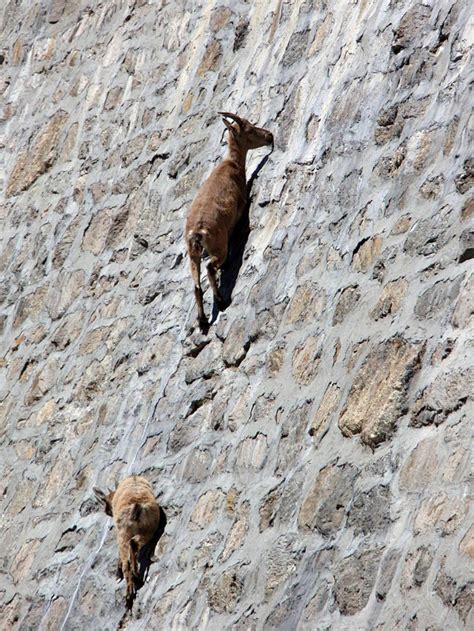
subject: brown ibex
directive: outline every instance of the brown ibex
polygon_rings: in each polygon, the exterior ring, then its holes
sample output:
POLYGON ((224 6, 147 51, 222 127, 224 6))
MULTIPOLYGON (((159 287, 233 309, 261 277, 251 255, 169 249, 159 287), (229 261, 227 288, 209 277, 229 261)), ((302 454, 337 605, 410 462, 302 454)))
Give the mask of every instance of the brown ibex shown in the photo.
POLYGON ((228 153, 224 160, 216 166, 199 190, 192 204, 187 217, 185 235, 190 262, 198 313, 199 328, 205 333, 208 328, 208 321, 204 312, 200 273, 201 258, 206 251, 210 258, 207 268, 208 277, 217 307, 221 310, 226 306, 217 285, 216 274, 227 258, 229 238, 244 210, 247 202, 247 186, 245 170, 247 151, 264 146, 273 146, 273 136, 270 131, 255 126, 248 121, 234 114, 226 112, 219 112, 223 117, 223 121, 228 130, 228 153), (232 120, 235 124, 230 123, 227 118, 232 120))
POLYGON ((94 488, 94 493, 104 509, 106 514, 113 517, 117 533, 117 539, 119 550, 117 576, 120 580, 125 577, 126 583, 126 608, 131 609, 138 589, 143 586, 157 542, 163 534, 166 523, 166 515, 156 501, 151 485, 146 479, 140 476, 132 476, 120 482, 115 491, 109 491, 107 495, 99 489, 94 488))

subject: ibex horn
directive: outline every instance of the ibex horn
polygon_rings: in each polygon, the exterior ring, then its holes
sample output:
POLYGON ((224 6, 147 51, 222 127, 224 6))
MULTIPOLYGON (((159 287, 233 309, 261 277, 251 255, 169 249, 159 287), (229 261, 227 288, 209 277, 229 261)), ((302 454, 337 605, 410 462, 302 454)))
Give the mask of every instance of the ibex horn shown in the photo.
POLYGON ((236 115, 228 112, 217 112, 221 115, 225 117, 229 118, 234 121, 240 126, 238 127, 242 127, 243 125, 242 119, 236 115))

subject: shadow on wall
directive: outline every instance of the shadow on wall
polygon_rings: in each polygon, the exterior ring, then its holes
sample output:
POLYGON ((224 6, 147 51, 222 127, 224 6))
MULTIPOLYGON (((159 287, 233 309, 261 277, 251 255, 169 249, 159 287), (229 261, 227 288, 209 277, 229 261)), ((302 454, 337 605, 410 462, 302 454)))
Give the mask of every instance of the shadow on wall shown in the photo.
POLYGON ((160 518, 159 525, 152 538, 148 543, 141 547, 138 554, 139 576, 143 586, 148 575, 150 566, 152 562, 152 558, 154 554, 156 546, 163 534, 167 523, 167 517, 162 507, 160 505, 160 518))
MULTIPOLYGON (((227 258, 221 270, 220 289, 226 308, 231 305, 232 295, 242 264, 245 248, 249 237, 250 231, 249 211, 251 203, 251 192, 255 181, 271 155, 271 152, 263 157, 255 169, 247 183, 247 202, 241 217, 236 226, 229 242, 229 250, 227 258)), ((211 325, 217 318, 219 308, 214 300, 211 319, 211 325)))

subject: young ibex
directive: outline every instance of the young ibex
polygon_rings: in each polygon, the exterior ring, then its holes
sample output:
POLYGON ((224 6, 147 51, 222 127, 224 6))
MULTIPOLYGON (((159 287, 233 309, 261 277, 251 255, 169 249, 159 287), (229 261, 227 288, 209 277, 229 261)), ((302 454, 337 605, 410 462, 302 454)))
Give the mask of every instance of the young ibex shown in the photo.
POLYGON ((156 501, 150 484, 145 478, 138 476, 132 476, 122 481, 117 487, 115 491, 109 491, 107 495, 99 489, 94 488, 94 493, 104 509, 106 514, 113 517, 117 533, 117 539, 119 550, 117 576, 120 580, 125 576, 126 584, 126 607, 131 609, 138 589, 143 586, 157 542, 163 534, 166 523, 166 515, 156 501))
POLYGON ((225 159, 215 168, 199 190, 192 204, 188 214, 185 233, 198 311, 198 323, 202 331, 207 332, 208 322, 204 312, 200 275, 201 259, 205 251, 211 257, 206 269, 217 307, 222 310, 225 306, 223 299, 217 285, 216 274, 227 258, 229 238, 247 203, 247 186, 245 168, 247 151, 264 146, 273 146, 273 136, 270 131, 255 126, 245 119, 227 112, 219 112, 223 117, 223 121, 228 130, 228 153, 225 159), (235 124, 230 123, 227 118, 231 119, 235 124))

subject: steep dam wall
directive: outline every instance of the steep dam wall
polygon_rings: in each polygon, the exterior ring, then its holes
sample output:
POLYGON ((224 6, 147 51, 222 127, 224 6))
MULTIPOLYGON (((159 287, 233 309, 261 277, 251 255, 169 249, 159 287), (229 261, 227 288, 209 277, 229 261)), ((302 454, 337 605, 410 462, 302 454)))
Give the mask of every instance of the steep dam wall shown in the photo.
MULTIPOLYGON (((0 605, 2 629, 312 630, 441 631, 473 628, 473 580, 468 568, 474 554, 471 465, 473 370, 473 125, 469 70, 472 65, 473 18, 468 0, 236 1, 5 1, 0 9, 1 172, 0 329, 1 541, 0 605), (206 337, 195 330, 196 308, 183 235, 185 216, 197 189, 226 151, 219 109, 234 112, 274 132, 276 147, 252 184, 249 232, 230 307, 217 318, 206 337), (106 488, 132 472, 148 477, 169 520, 145 586, 140 590, 132 614, 124 614, 124 586, 115 580, 117 548, 111 520, 99 510, 91 488, 106 488)), ((268 150, 249 153, 249 178, 268 150)), ((211 291, 205 290, 206 310, 211 313, 211 291)))

